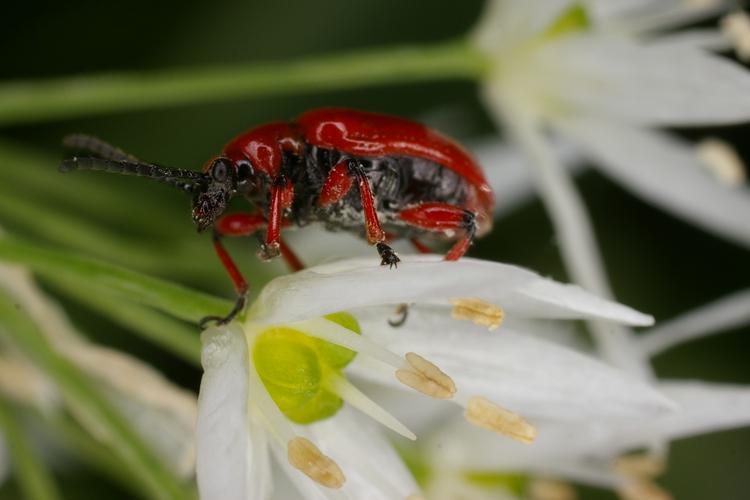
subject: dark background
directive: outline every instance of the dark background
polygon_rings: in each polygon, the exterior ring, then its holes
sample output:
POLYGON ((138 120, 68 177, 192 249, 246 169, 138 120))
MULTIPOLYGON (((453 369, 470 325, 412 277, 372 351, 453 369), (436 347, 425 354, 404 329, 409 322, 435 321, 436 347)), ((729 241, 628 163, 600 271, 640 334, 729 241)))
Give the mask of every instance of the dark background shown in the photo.
MULTIPOLYGON (((483 2, 326 1, 230 2, 148 2, 106 3, 80 0, 68 2, 5 2, 0 20, 0 80, 38 78, 96 72, 201 66, 254 61, 274 61, 360 48, 437 42, 461 36, 474 24, 483 2)), ((55 161, 62 155, 58 143, 64 134, 79 131, 96 134, 144 158, 166 164, 196 169, 238 131, 266 121, 288 119, 311 107, 330 105, 355 107, 421 119, 441 109, 459 113, 462 119, 444 132, 464 140, 495 134, 479 101, 474 83, 460 82, 381 86, 364 89, 234 101, 0 128, 0 140, 22 145, 50 160, 47 168, 34 171, 42 183, 57 177, 55 161)), ((707 234, 648 205, 590 170, 578 181, 593 218, 618 299, 664 320, 749 285, 748 250, 707 234)), ((110 260, 229 297, 232 291, 211 251, 208 235, 195 236, 185 200, 158 185, 102 175, 102 191, 119 193, 121 215, 140 205, 131 219, 122 217, 112 222, 30 189, 27 198, 54 211, 74 214, 126 243, 158 250, 159 242, 183 236, 199 247, 184 266, 198 269, 190 272, 144 266, 124 255, 109 255, 110 260), (144 211, 165 227, 144 227, 144 211)), ((661 483, 679 499, 750 499, 750 428, 674 442, 669 471, 661 483)), ((567 280, 551 228, 541 204, 532 200, 498 222, 494 231, 471 250, 474 256, 523 265, 560 280, 567 280)), ((684 345, 655 359, 658 376, 750 384, 750 329, 744 328, 684 345)), ((197 388, 199 372, 62 297, 79 326, 98 340, 134 352, 186 387, 197 388)), ((69 498, 112 498, 127 498, 127 494, 82 468, 65 468, 56 474, 69 498)), ((0 224, 11 232, 46 243, 81 249, 76 240, 50 236, 0 212, 0 224)), ((246 242, 231 244, 244 252, 238 260, 257 285, 281 268, 260 268, 246 242)), ((748 126, 712 129, 710 134, 729 139, 749 161, 748 126)), ((13 480, 0 489, 0 499, 18 498, 13 480)), ((583 488, 582 499, 612 498, 609 493, 583 488)), ((31 166, 0 163, 0 183, 10 178, 1 173, 31 166)), ((676 131, 695 138, 708 131, 676 131)), ((60 180, 59 190, 73 189, 60 180)))

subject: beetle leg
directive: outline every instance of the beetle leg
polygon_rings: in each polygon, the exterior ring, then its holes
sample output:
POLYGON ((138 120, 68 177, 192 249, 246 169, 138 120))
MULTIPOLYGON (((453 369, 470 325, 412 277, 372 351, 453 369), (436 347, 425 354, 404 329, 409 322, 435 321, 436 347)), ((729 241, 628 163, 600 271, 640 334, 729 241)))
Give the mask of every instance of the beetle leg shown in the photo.
POLYGON ((381 265, 387 265, 391 268, 397 265, 400 260, 395 252, 386 242, 387 238, 385 233, 380 224, 375 206, 374 197, 368 179, 362 166, 357 160, 349 159, 348 164, 349 172, 354 178, 357 184, 365 220, 365 226, 367 239, 370 244, 375 244, 378 252, 381 258, 381 265))
MULTIPOLYGON (((214 224, 214 248, 222 264, 227 271, 238 295, 235 305, 226 317, 210 316, 202 318, 199 324, 203 328, 213 321, 220 325, 229 322, 244 309, 249 289, 247 282, 222 243, 222 236, 250 236, 266 225, 265 217, 261 214, 245 214, 236 213, 224 215, 214 224)), ((292 270, 297 271, 305 267, 299 259, 283 241, 279 240, 280 251, 292 270)))
POLYGON ((348 193, 353 185, 353 176, 350 170, 349 161, 342 160, 330 170, 325 180, 318 197, 318 206, 324 207, 339 201, 348 193))
POLYGON ((427 246, 416 238, 411 238, 410 241, 419 254, 432 254, 434 253, 432 249, 427 246))
POLYGON ((476 233, 476 216, 473 212, 457 206, 437 202, 433 203, 423 203, 401 211, 398 216, 409 225, 437 232, 460 230, 464 233, 445 256, 445 260, 452 261, 457 260, 467 252, 476 233))
POLYGON ((277 256, 281 253, 280 235, 282 223, 282 214, 283 210, 291 205, 294 196, 292 184, 287 179, 284 175, 280 175, 273 183, 270 190, 270 200, 267 226, 265 242, 261 246, 257 256, 262 260, 269 260, 277 256))

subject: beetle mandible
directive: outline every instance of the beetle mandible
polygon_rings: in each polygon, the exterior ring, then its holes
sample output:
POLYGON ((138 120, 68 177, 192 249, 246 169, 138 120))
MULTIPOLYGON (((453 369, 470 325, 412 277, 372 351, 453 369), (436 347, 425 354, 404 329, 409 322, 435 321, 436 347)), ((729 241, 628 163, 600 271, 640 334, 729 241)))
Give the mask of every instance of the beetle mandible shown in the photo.
POLYGON ((64 159, 60 171, 97 170, 148 177, 171 185, 192 195, 192 218, 199 232, 213 227, 215 251, 233 282, 238 295, 234 308, 224 317, 206 317, 201 322, 202 327, 212 321, 222 324, 231 321, 245 306, 249 285, 222 244, 222 236, 247 236, 265 230, 258 256, 267 260, 282 254, 292 269, 299 270, 303 265, 281 238, 282 227, 320 222, 329 230, 344 230, 363 234, 369 243, 376 246, 382 265, 396 266, 400 259, 388 243, 394 238, 409 238, 419 251, 430 251, 419 239, 432 234, 455 242, 444 260, 457 260, 467 251, 474 238, 491 230, 494 195, 479 165, 464 149, 453 141, 423 125, 406 119, 369 112, 335 108, 323 108, 306 112, 293 121, 266 124, 242 133, 227 144, 219 155, 206 162, 202 172, 170 168, 144 162, 98 139, 84 135, 70 135, 64 141, 65 146, 87 154, 64 159), (223 213, 234 196, 246 198, 256 209, 250 213, 223 213))

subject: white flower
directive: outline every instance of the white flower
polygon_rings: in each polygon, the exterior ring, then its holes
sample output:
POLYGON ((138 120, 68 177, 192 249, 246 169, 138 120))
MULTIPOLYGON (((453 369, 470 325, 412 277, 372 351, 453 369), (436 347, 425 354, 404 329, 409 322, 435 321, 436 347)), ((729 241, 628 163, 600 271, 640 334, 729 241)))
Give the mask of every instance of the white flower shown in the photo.
MULTIPOLYGON (((147 364, 125 353, 89 342, 76 330, 62 309, 40 290, 27 270, 16 266, 0 265, 0 284, 34 320, 40 330, 57 351, 94 380, 102 395, 125 416, 133 427, 175 473, 184 478, 192 477, 194 470, 194 449, 191 437, 194 433, 197 406, 194 394, 173 384, 147 364)), ((106 444, 110 439, 107 430, 78 407, 75 400, 63 400, 53 381, 24 358, 11 356, 12 351, 6 351, 0 358, 0 389, 5 395, 45 412, 58 411, 64 405, 89 433, 106 444)))
MULTIPOLYGON (((705 228, 750 246, 750 194, 747 189, 719 183, 684 143, 651 128, 655 126, 719 125, 750 120, 750 75, 741 67, 709 53, 689 41, 664 43, 659 37, 635 37, 642 29, 705 13, 706 9, 691 8, 686 2, 651 1, 647 2, 588 2, 584 4, 561 0, 522 2, 499 0, 491 3, 474 37, 478 46, 495 58, 496 64, 483 89, 490 111, 512 130, 521 129, 519 135, 538 134, 539 126, 552 125, 558 132, 577 143, 595 160, 595 165, 638 195, 705 228), (617 23, 632 26, 629 32, 611 29, 617 23), (556 32, 554 26, 567 17, 567 28, 556 32), (712 200, 708 203, 695 203, 695 199, 712 200), (534 128, 523 132, 526 125, 534 128)), ((521 140, 525 148, 534 148, 529 140, 521 140)), ((530 153, 532 158, 542 153, 530 153)))
POLYGON ((534 426, 522 417, 583 422, 591 418, 618 419, 658 415, 672 408, 672 403, 645 385, 580 354, 524 334, 524 328, 533 320, 593 318, 636 325, 650 324, 651 318, 621 305, 599 299, 574 286, 559 284, 517 267, 468 259, 449 264, 434 257, 406 257, 397 271, 386 270, 369 259, 354 259, 314 268, 275 279, 264 288, 248 312, 245 324, 210 329, 203 333, 204 374, 199 401, 197 453, 197 476, 202 500, 263 499, 271 495, 271 454, 306 498, 405 498, 418 492, 415 482, 369 418, 412 440, 414 433, 358 387, 367 388, 368 394, 409 396, 409 411, 439 402, 447 409, 464 407, 465 421, 527 442, 534 439, 534 426), (323 351, 344 347, 358 353, 345 372, 339 370, 352 359, 332 367, 323 351), (385 321, 398 303, 412 303, 406 323, 397 329, 385 321), (321 317, 345 310, 358 319, 361 336, 349 316, 339 315, 335 321, 321 317), (300 419, 295 401, 298 391, 314 402, 298 406, 306 412, 300 419), (346 408, 336 412, 335 400, 346 402, 346 408), (309 382, 308 392, 301 391, 302 379, 309 382), (487 330, 498 325, 504 316, 506 321, 499 330, 487 330), (457 407, 434 399, 451 399, 457 407), (357 378, 357 386, 348 380, 347 374, 357 378))
MULTIPOLYGON (((492 62, 482 90, 490 113, 507 128, 529 158, 533 178, 557 232, 564 261, 574 281, 603 297, 612 296, 586 209, 566 171, 561 167, 544 133, 547 127, 578 145, 604 172, 641 196, 701 226, 733 240, 750 245, 750 194, 746 187, 721 184, 696 158, 692 150, 676 139, 653 128, 666 125, 683 126, 737 123, 750 118, 750 75, 738 65, 710 53, 695 37, 661 39, 649 31, 701 13, 676 2, 646 1, 620 1, 610 4, 604 1, 540 0, 532 2, 491 1, 472 38, 477 47, 486 53, 492 62)), ((648 368, 632 356, 631 334, 624 328, 608 333, 595 321, 590 327, 607 361, 648 378, 648 368)))
MULTIPOLYGON (((692 436, 750 425, 750 386, 710 383, 697 380, 658 380, 654 386, 677 404, 677 411, 645 419, 621 420, 592 420, 583 425, 562 421, 539 420, 536 425, 540 435, 532 447, 521 446, 511 441, 492 439, 457 421, 438 428, 423 451, 423 455, 439 479, 433 487, 442 491, 448 488, 477 488, 466 480, 466 472, 563 478, 575 482, 620 490, 624 493, 645 487, 655 494, 659 489, 651 480, 664 469, 664 456, 641 457, 636 460, 630 455, 623 461, 623 454, 650 447, 655 440, 665 442, 692 436)), ((750 291, 746 290, 685 314, 644 335, 638 345, 640 354, 649 357, 687 341, 750 322, 750 291)))

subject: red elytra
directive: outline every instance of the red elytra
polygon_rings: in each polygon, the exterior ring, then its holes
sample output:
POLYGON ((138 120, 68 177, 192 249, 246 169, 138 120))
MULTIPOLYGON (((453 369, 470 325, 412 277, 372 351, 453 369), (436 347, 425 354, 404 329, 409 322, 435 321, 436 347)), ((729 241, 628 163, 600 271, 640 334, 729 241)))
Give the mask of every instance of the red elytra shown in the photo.
POLYGON ((193 219, 200 230, 213 228, 216 251, 240 295, 234 308, 226 317, 203 318, 223 323, 229 321, 244 307, 248 284, 221 243, 221 236, 247 236, 265 228, 265 238, 259 254, 264 260, 282 254, 293 269, 301 269, 302 263, 284 243, 281 236, 282 228, 321 221, 329 229, 363 232, 370 244, 376 245, 383 265, 395 266, 400 260, 387 241, 400 237, 410 238, 420 252, 428 248, 418 239, 433 234, 457 241, 445 256, 446 260, 457 260, 467 251, 474 237, 490 230, 494 199, 492 191, 479 165, 459 144, 424 125, 402 118, 361 111, 336 108, 324 108, 305 112, 294 121, 265 124, 240 134, 226 145, 221 154, 205 164, 203 173, 162 167, 142 162, 103 142, 87 136, 74 136, 66 140, 68 145, 92 153, 92 157, 75 157, 62 163, 61 169, 95 169, 151 177, 193 194, 193 219), (224 214, 230 199, 239 195, 255 205, 256 212, 224 214))

